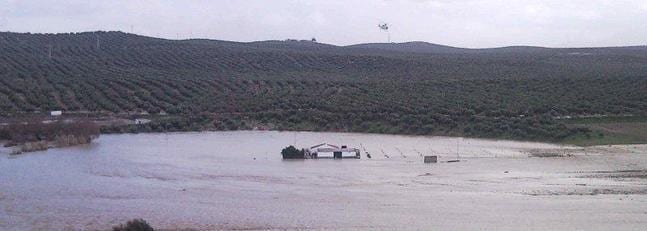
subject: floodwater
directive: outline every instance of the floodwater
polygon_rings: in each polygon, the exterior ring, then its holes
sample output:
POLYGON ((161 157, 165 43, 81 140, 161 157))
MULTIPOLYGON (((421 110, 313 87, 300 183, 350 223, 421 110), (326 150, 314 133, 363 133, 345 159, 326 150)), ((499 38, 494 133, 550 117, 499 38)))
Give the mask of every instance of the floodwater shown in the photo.
POLYGON ((158 229, 301 229, 460 230, 490 229, 500 230, 644 230, 647 225, 647 145, 593 147, 584 149, 550 144, 456 138, 334 133, 240 131, 230 132, 104 135, 89 145, 9 156, 5 148, 0 155, 0 230, 104 230, 130 219, 142 218, 158 229), (324 142, 359 148, 363 145, 373 158, 351 159, 336 160, 330 159, 283 161, 279 153, 283 147, 294 144, 298 147, 306 147, 324 142), (440 163, 424 164, 419 153, 440 155, 440 163), (553 153, 562 157, 528 157, 533 153, 553 153), (446 163, 458 158, 460 162, 446 163))

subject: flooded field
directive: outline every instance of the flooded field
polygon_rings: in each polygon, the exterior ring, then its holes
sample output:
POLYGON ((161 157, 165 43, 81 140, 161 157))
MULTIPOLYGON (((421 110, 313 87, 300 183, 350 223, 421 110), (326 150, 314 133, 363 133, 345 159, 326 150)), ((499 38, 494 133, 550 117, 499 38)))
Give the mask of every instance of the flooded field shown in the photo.
POLYGON ((279 132, 245 132, 231 132, 104 135, 90 145, 10 156, 5 148, 0 155, 0 230, 108 229, 112 226, 134 218, 142 218, 158 229, 337 229, 472 230, 476 229, 525 230, 637 230, 647 228, 647 145, 607 146, 581 148, 549 144, 471 139, 337 133, 279 132), (306 147, 323 142, 356 147, 364 146, 373 158, 352 159, 336 160, 329 159, 281 161, 280 150, 287 145, 306 147), (421 155, 440 155, 440 164, 423 164, 421 155), (456 164, 445 162, 460 159, 456 164))

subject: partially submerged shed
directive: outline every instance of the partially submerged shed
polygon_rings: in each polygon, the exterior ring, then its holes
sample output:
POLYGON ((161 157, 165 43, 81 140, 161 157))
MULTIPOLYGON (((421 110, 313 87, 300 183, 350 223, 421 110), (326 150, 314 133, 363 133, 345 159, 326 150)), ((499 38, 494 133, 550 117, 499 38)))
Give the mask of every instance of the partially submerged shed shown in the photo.
POLYGON ((360 150, 356 148, 349 148, 343 144, 341 147, 326 143, 322 143, 311 147, 305 150, 305 154, 306 158, 310 158, 314 159, 321 158, 336 158, 334 159, 349 158, 360 159, 360 150))

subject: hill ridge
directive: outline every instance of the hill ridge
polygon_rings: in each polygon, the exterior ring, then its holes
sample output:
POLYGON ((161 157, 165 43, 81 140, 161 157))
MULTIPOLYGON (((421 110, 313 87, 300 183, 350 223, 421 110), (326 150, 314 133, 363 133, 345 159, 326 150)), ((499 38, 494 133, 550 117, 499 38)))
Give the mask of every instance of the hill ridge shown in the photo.
POLYGON ((298 45, 319 46, 339 48, 359 48, 364 49, 369 48, 385 50, 401 51, 406 51, 418 53, 434 53, 435 49, 440 49, 439 53, 451 53, 452 51, 457 53, 472 52, 492 52, 504 50, 511 52, 517 49, 522 49, 517 52, 527 52, 526 49, 549 50, 594 50, 617 49, 643 49, 647 50, 647 45, 610 46, 592 47, 551 47, 527 45, 517 45, 483 48, 467 48, 440 44, 424 41, 411 41, 387 43, 374 42, 372 43, 363 43, 348 45, 337 45, 317 42, 313 42, 309 40, 287 39, 283 40, 265 40, 245 42, 203 38, 171 39, 136 34, 119 31, 87 31, 85 32, 53 33, 6 32, 0 32, 0 35, 20 35, 43 36, 89 35, 100 34, 108 35, 113 34, 143 38, 144 39, 154 39, 163 40, 171 42, 206 42, 236 44, 240 45, 257 46, 266 44, 275 45, 298 45), (416 46, 420 47, 421 51, 415 51, 411 48, 416 46))
POLYGON ((510 48, 485 52, 455 52, 453 47, 416 42, 406 44, 410 50, 422 46, 437 53, 406 52, 371 48, 353 48, 302 41, 272 41, 245 43, 205 39, 175 40, 155 38, 119 32, 50 34, 0 33, 0 120, 53 110, 96 113, 113 116, 156 115, 166 118, 142 127, 128 127, 137 131, 210 130, 228 130, 262 128, 282 130, 313 130, 472 136, 538 140, 560 139, 583 131, 563 124, 556 118, 567 116, 598 115, 644 115, 647 111, 647 95, 638 93, 647 91, 647 51, 640 47, 581 50, 510 48))

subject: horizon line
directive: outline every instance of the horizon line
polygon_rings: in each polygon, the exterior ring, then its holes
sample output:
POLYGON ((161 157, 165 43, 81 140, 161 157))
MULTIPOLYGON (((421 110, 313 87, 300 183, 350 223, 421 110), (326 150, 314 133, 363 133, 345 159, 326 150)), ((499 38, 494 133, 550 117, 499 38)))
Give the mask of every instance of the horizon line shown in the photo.
MULTIPOLYGON (((559 47, 546 46, 528 45, 513 45, 490 47, 482 47, 478 48, 472 47, 464 47, 442 44, 419 40, 410 40, 412 41, 396 42, 369 42, 346 45, 340 45, 329 43, 315 41, 314 43, 338 47, 349 47, 361 45, 380 44, 393 44, 422 43, 456 49, 475 50, 502 49, 500 48, 530 48, 553 49, 590 49, 613 48, 647 47, 647 44, 641 44, 609 46, 603 46, 559 47)), ((299 42, 313 42, 309 39, 298 39, 294 38, 261 40, 245 41, 223 40, 224 39, 195 37, 189 38, 175 38, 177 39, 140 34, 118 30, 95 30, 93 31, 59 32, 27 32, 5 31, 0 31, 0 33, 28 34, 43 35, 83 34, 84 33, 121 33, 138 36, 157 39, 161 39, 173 41, 207 40, 214 41, 237 43, 248 43, 271 42, 288 42, 292 40, 299 42)))

